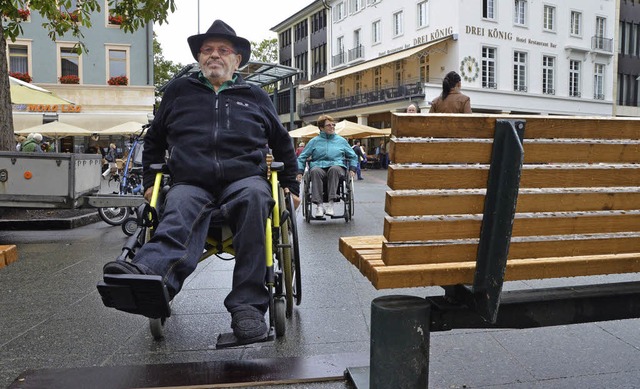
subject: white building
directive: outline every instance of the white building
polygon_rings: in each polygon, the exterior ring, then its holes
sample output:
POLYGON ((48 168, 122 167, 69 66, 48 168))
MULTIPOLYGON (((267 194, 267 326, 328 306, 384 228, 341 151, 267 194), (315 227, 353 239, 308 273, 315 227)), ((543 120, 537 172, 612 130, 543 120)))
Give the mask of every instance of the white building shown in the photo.
POLYGON ((409 100, 418 100, 423 110, 441 91, 442 78, 453 69, 463 77, 463 93, 470 95, 473 112, 506 112, 539 114, 612 115, 614 100, 615 62, 613 41, 617 18, 616 0, 329 0, 328 45, 328 74, 301 87, 300 101, 306 101, 299 116, 311 118, 321 111, 342 118, 355 115, 360 122, 387 124, 387 120, 377 114, 405 108, 409 100), (311 99, 311 88, 324 88, 323 99, 311 99), (381 90, 388 91, 382 100, 374 93, 381 90), (414 85, 420 89, 420 98, 416 97, 414 85), (350 98, 351 104, 339 104, 346 98, 350 98), (336 104, 326 104, 331 99, 339 100, 336 104), (328 112, 329 106, 335 106, 334 112, 328 112), (388 96, 407 97, 399 100, 388 96), (395 87, 395 93, 387 93, 395 87))

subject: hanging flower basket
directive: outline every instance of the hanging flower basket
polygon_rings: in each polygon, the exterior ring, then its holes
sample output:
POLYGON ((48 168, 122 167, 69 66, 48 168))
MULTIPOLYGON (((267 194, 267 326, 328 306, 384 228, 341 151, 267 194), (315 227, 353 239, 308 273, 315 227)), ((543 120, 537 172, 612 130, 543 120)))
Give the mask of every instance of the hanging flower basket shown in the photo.
POLYGON ((108 84, 111 85, 115 86, 124 85, 128 85, 128 78, 125 76, 115 76, 117 77, 112 77, 108 80, 108 84))
POLYGON ((27 73, 15 72, 10 72, 9 74, 10 76, 20 80, 26 82, 30 83, 32 81, 32 77, 27 73))
POLYGON ((75 75, 68 75, 59 77, 60 84, 79 84, 80 81, 79 76, 75 75))

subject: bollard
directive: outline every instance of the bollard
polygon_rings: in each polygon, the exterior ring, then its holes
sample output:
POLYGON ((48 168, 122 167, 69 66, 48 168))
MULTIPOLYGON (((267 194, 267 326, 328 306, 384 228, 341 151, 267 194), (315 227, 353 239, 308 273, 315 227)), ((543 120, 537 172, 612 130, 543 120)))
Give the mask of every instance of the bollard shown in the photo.
POLYGON ((430 326, 430 304, 423 298, 412 296, 399 295, 379 297, 373 300, 371 306, 370 380, 370 389, 407 389, 428 388, 430 326))

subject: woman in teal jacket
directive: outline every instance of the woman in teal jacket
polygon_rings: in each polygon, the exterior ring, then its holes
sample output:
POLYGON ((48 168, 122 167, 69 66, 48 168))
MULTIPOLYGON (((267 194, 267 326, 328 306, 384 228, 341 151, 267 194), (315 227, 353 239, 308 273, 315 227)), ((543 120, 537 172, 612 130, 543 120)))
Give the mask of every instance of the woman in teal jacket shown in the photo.
POLYGON ((316 207, 313 217, 334 216, 333 204, 338 198, 337 191, 340 177, 344 177, 348 168, 352 179, 355 175, 358 159, 356 154, 346 140, 335 133, 335 122, 333 118, 327 115, 320 115, 317 124, 320 130, 319 135, 310 140, 298 158, 298 180, 300 181, 306 165, 308 162, 312 189, 311 200, 316 207), (325 209, 323 202, 323 182, 327 178, 327 198, 329 202, 325 209))

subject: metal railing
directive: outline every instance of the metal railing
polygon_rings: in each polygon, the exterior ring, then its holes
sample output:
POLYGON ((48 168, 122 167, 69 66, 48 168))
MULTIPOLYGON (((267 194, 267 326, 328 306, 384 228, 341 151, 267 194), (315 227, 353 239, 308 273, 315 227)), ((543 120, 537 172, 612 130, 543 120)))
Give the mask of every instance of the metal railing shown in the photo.
POLYGON ((598 50, 611 53, 613 52, 613 39, 611 38, 607 38, 600 36, 593 36, 591 40, 591 46, 592 50, 598 50))
POLYGON ((332 56, 332 66, 334 67, 339 66, 345 64, 345 53, 344 51, 332 56))
POLYGON ((424 97, 423 83, 419 81, 413 83, 409 83, 383 88, 376 90, 361 91, 357 93, 336 98, 326 99, 320 102, 306 103, 301 105, 299 115, 304 116, 311 115, 355 108, 366 106, 378 105, 396 101, 405 100, 415 98, 424 97))
POLYGON ((364 58, 364 45, 360 45, 348 51, 348 61, 350 62, 355 60, 364 58))

